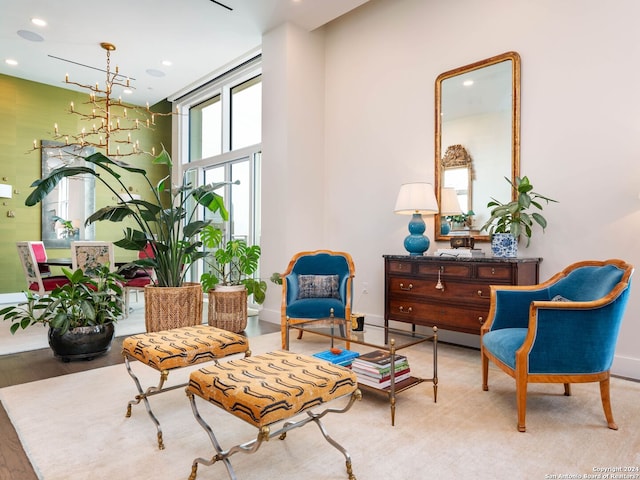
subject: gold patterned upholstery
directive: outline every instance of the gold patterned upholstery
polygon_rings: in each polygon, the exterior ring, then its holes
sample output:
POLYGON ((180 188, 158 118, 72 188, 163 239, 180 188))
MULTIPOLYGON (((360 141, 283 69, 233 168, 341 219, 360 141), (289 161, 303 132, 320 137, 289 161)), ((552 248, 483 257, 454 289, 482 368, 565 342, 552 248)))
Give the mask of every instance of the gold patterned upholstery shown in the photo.
POLYGON ((357 387, 356 375, 350 370, 313 357, 284 351, 278 351, 229 361, 222 364, 211 365, 191 373, 187 393, 192 393, 216 405, 237 417, 259 428, 293 416, 306 410, 339 397, 353 393, 357 387))
POLYGON ((130 336, 123 341, 123 354, 136 359, 153 368, 160 371, 170 370, 209 361, 238 353, 245 353, 249 347, 248 339, 241 335, 213 327, 203 325, 201 326, 192 326, 163 331, 146 333, 130 336))

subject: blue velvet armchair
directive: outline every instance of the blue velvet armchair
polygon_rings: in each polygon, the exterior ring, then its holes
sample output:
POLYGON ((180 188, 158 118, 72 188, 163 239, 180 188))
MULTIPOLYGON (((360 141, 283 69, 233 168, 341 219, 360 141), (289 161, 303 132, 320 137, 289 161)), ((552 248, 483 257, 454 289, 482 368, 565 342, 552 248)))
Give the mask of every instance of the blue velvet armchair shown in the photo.
POLYGON ((570 395, 570 383, 599 382, 602 404, 609 428, 616 430, 617 426, 613 418, 610 399, 610 369, 613 361, 618 334, 627 303, 633 267, 619 259, 602 261, 585 261, 573 264, 543 283, 533 286, 492 286, 489 316, 481 331, 482 383, 484 391, 488 390, 488 371, 489 359, 516 381, 517 425, 519 431, 525 432, 527 383, 563 383, 566 396, 570 395))
POLYGON ((314 319, 321 319, 329 317, 332 308, 335 318, 343 318, 350 321, 352 305, 352 283, 355 273, 355 268, 352 258, 348 253, 325 250, 300 252, 292 258, 285 272, 281 274, 282 280, 281 326, 282 342, 282 349, 286 348, 287 319, 290 325, 314 319))

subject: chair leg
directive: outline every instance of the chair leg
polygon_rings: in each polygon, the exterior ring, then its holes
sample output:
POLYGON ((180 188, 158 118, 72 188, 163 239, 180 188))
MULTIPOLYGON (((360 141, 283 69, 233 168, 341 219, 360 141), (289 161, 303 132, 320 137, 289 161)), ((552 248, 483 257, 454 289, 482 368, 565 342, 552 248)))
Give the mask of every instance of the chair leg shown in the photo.
POLYGON ((526 432, 526 424, 525 420, 526 414, 527 386, 527 382, 526 378, 522 379, 516 378, 516 395, 517 409, 518 423, 517 427, 519 432, 526 432))
POLYGON ((607 378, 601 381, 600 382, 600 388, 601 398, 605 415, 608 425, 609 429, 617 430, 618 427, 613 418, 610 395, 610 378, 608 375, 607 378))
POLYGON ((482 387, 483 391, 488 391, 488 366, 489 368, 488 362, 489 364, 488 357, 483 353, 485 352, 481 352, 482 362, 482 387))
POLYGON ((571 396, 571 384, 569 383, 564 383, 564 395, 567 396, 571 396))
POLYGON ((130 293, 129 289, 125 287, 124 290, 124 301, 123 318, 128 318, 129 314, 130 294, 130 293))

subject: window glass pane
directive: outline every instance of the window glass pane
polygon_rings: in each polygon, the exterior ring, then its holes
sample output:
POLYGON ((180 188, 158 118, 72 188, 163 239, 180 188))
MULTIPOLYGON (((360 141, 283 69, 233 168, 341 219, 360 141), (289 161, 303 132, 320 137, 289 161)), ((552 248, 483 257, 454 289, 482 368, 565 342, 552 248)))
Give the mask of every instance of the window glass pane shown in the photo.
MULTIPOLYGON (((223 182, 225 179, 225 169, 223 164, 222 166, 211 167, 204 170, 204 184, 223 182)), ((205 220, 214 219, 214 226, 223 230, 225 229, 225 224, 219 212, 214 213, 203 207, 205 220)), ((225 198, 225 189, 223 186, 214 192, 225 198)), ((225 199, 225 204, 228 208, 227 202, 225 199)))
POLYGON ((222 152, 222 124, 221 101, 220 94, 201 104, 192 107, 189 111, 189 135, 190 161, 193 161, 221 154, 222 152))
POLYGON ((249 163, 248 159, 231 165, 231 180, 234 182, 239 180, 240 184, 231 186, 231 208, 233 213, 231 217, 231 230, 230 234, 233 239, 239 239, 243 240, 249 244, 251 244, 249 223, 250 219, 250 189, 251 183, 250 178, 249 163))
POLYGON ((262 99, 261 76, 257 76, 252 79, 234 87, 231 90, 231 149, 233 150, 256 144, 261 142, 261 109, 262 99))

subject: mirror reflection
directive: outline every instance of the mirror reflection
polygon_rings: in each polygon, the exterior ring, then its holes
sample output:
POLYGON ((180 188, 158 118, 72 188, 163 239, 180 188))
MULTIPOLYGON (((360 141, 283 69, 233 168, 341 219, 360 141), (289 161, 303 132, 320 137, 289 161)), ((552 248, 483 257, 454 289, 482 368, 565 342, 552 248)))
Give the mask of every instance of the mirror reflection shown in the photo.
POLYGON ((486 206, 492 197, 504 200, 512 199, 512 192, 504 177, 514 179, 519 173, 519 117, 520 59, 517 53, 510 52, 443 73, 436 79, 436 132, 435 179, 436 195, 440 203, 444 201, 442 188, 454 188, 457 195, 460 211, 455 215, 441 205, 442 223, 436 222, 435 240, 446 240, 455 235, 471 235, 477 240, 489 240, 488 234, 478 231, 489 217, 489 210, 486 206))
MULTIPOLYGON (((46 248, 70 248, 70 242, 74 240, 91 240, 95 238, 94 225, 84 226, 85 219, 94 211, 95 201, 95 178, 91 175, 80 175, 62 179, 41 203, 41 236, 46 248)), ((52 171, 61 166, 80 165, 93 168, 80 157, 92 154, 95 149, 88 147, 82 148, 78 145, 68 145, 58 142, 42 140, 42 178, 48 176, 52 171)))

